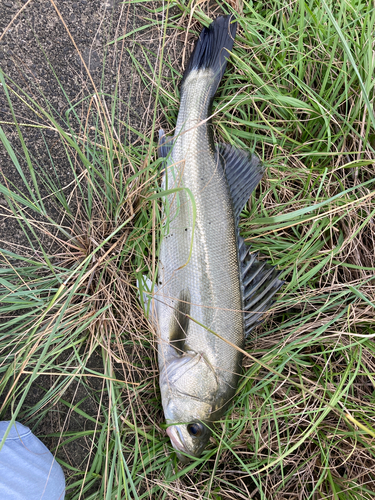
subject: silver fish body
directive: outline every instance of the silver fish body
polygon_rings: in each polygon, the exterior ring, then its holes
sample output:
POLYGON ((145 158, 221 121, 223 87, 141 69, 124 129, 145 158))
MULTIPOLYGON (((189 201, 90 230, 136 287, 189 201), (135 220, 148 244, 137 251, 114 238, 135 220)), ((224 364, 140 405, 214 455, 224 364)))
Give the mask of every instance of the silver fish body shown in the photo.
POLYGON ((236 347, 243 348, 246 326, 244 313, 246 288, 244 266, 248 266, 253 293, 247 293, 257 307, 258 315, 251 314, 250 326, 255 324, 260 313, 268 308, 272 296, 281 284, 274 269, 260 263, 248 252, 238 231, 239 214, 254 188, 262 178, 263 170, 258 159, 228 146, 215 147, 210 120, 212 100, 225 68, 228 52, 232 47, 236 29, 228 16, 218 18, 202 33, 184 77, 181 89, 181 102, 173 141, 161 143, 160 151, 166 158, 163 188, 170 193, 165 200, 164 216, 165 220, 164 235, 160 250, 157 289, 154 296, 157 328, 159 335, 158 353, 162 401, 170 438, 181 459, 186 459, 180 452, 199 457, 209 440, 211 424, 222 416, 236 391, 241 370, 242 354, 236 347))

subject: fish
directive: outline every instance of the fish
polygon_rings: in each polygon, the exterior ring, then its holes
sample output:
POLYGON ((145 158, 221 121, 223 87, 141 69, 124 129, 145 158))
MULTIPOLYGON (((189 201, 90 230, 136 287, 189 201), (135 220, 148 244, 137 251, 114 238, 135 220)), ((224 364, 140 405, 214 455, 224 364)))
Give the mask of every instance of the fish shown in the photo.
POLYGON ((246 337, 273 303, 273 297, 283 283, 276 268, 258 259, 240 235, 239 224, 241 212, 264 174, 264 168, 256 155, 227 144, 215 144, 211 118, 213 99, 223 75, 233 46, 237 27, 231 16, 219 16, 208 27, 203 29, 187 65, 180 87, 180 104, 174 136, 168 138, 163 129, 159 131, 158 151, 164 162, 162 189, 165 193, 163 211, 163 235, 159 251, 157 282, 152 291, 151 317, 158 333, 158 357, 161 398, 169 437, 179 459, 185 463, 192 457, 200 457, 210 440, 214 423, 224 415, 236 392, 242 367, 242 352, 246 337))

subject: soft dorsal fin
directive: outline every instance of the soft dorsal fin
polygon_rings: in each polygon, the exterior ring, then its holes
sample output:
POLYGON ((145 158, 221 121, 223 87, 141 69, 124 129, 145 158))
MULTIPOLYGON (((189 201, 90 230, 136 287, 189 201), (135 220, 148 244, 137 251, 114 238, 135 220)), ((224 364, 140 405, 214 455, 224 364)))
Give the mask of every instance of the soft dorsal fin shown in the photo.
POLYGON ((240 236, 238 224, 242 211, 251 194, 262 178, 264 169, 258 157, 254 154, 250 155, 244 151, 225 144, 217 146, 217 154, 221 157, 229 187, 233 205, 237 232, 238 254, 241 276, 242 299, 244 314, 245 336, 247 337, 251 330, 261 322, 261 317, 272 305, 274 296, 284 282, 279 279, 280 272, 267 262, 257 260, 257 254, 250 253, 250 247, 246 245, 244 239, 240 236))
POLYGON ((244 151, 236 148, 227 144, 220 144, 217 148, 217 154, 222 158, 225 172, 229 187, 233 204, 235 217, 237 223, 243 209, 251 194, 260 181, 264 173, 264 169, 258 157, 254 154, 250 155, 244 151))
POLYGON ((180 292, 179 298, 172 317, 169 330, 169 339, 170 345, 178 352, 181 356, 185 350, 185 346, 186 336, 189 324, 189 318, 191 302, 190 301, 190 293, 188 289, 185 289, 180 292))

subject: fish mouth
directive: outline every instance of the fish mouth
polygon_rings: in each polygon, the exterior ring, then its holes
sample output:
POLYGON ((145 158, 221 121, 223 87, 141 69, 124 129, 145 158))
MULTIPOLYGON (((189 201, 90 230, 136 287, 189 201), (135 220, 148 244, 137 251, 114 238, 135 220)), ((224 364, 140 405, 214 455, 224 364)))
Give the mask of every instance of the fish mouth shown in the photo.
POLYGON ((176 454, 181 462, 186 463, 187 463, 191 460, 190 459, 184 455, 178 452, 182 452, 186 453, 186 451, 183 445, 177 429, 175 426, 169 426, 166 431, 168 435, 170 438, 172 445, 176 451, 176 454))
POLYGON ((166 431, 171 440, 173 446, 176 450, 185 452, 185 450, 178 433, 178 430, 173 426, 169 426, 166 431))

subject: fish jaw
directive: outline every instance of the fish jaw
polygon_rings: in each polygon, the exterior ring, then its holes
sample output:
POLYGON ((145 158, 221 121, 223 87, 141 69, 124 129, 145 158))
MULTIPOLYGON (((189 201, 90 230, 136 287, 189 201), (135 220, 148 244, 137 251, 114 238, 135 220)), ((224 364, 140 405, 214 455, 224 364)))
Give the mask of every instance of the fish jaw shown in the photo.
POLYGON ((171 426, 167 428, 167 433, 171 441, 172 446, 176 450, 176 454, 179 460, 183 463, 187 463, 191 460, 188 457, 183 454, 179 453, 181 452, 186 453, 186 450, 185 450, 178 433, 176 426, 171 426))
POLYGON ((172 445, 176 451, 179 459, 185 463, 190 460, 182 454, 182 452, 194 457, 199 457, 206 446, 211 435, 209 424, 213 411, 212 403, 216 400, 217 384, 216 379, 212 370, 205 361, 203 356, 197 354, 193 356, 186 355, 175 359, 162 369, 160 376, 160 386, 164 413, 168 426, 167 433, 171 440, 172 445), (190 424, 199 423, 202 427, 199 435, 191 434, 190 424))
POLYGON ((212 431, 208 422, 205 423, 198 420, 196 420, 188 424, 180 424, 170 425, 167 429, 167 433, 170 438, 172 446, 176 450, 176 454, 180 461, 187 463, 193 458, 199 458, 206 446, 212 434, 212 431), (188 429, 191 424, 197 424, 198 422, 201 427, 201 434, 195 437, 190 434, 188 429), (190 455, 188 457, 184 454, 190 455))
POLYGON ((179 437, 177 427, 172 425, 173 426, 168 427, 166 431, 169 437, 174 448, 178 451, 185 451, 181 441, 179 437))

